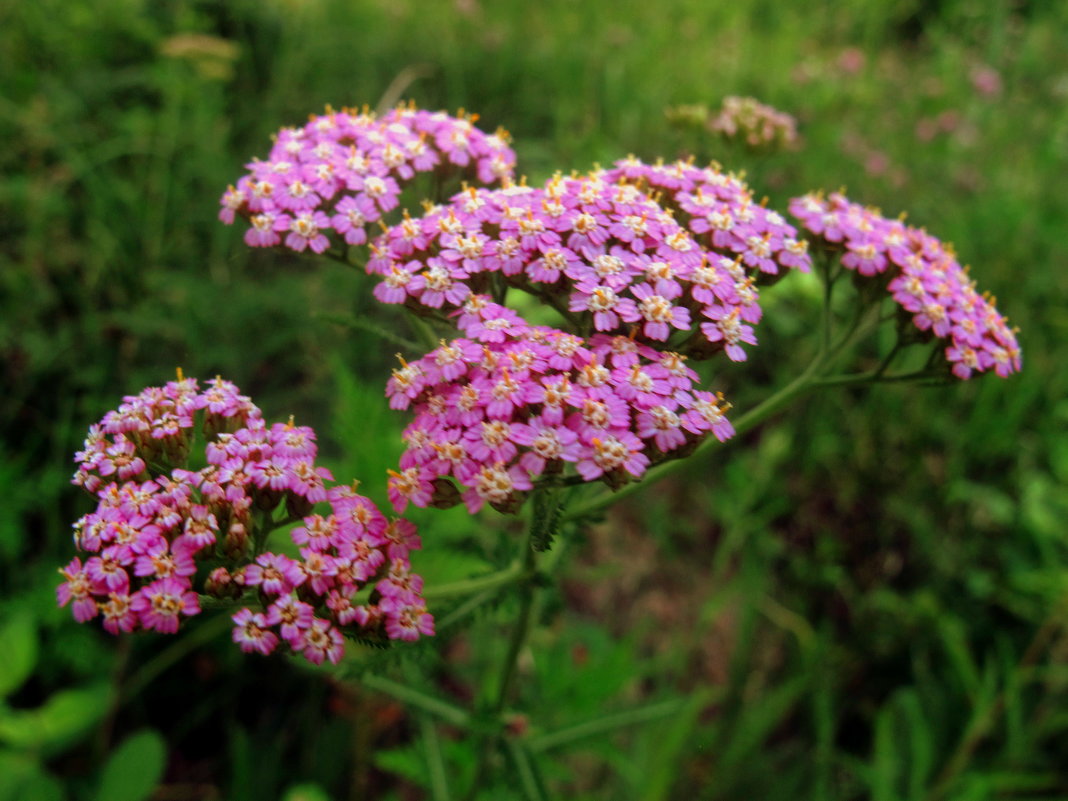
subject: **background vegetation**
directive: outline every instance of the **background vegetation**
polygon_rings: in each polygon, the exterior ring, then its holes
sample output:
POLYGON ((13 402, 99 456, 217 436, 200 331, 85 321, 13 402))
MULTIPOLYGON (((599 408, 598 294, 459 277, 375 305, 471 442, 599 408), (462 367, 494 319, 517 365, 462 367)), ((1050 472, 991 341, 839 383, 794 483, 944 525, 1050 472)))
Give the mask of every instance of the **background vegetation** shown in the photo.
MULTIPOLYGON (((477 110, 485 127, 506 126, 532 180, 635 153, 647 159, 693 152, 742 170, 778 209, 803 190, 839 188, 949 239, 1021 331, 1023 375, 947 387, 825 391, 568 541, 560 582, 520 669, 525 706, 539 713, 515 720, 516 736, 546 757, 549 797, 576 799, 1068 799, 1068 635, 1063 624, 1068 583, 1068 366, 1068 191, 1068 4, 996 0, 884 0, 872 3, 543 0, 524 4, 466 0, 0 1, 0 764, 0 799, 334 799, 426 797, 437 764, 462 788, 473 758, 446 727, 428 746, 424 722, 384 695, 330 674, 238 654, 208 614, 184 638, 113 639, 54 608, 55 569, 70 559, 69 525, 89 504, 67 481, 86 427, 125 395, 184 372, 232 378, 274 418, 292 413, 318 430, 337 474, 358 476, 384 502, 384 469, 397 459, 399 422, 381 396, 390 348, 334 321, 353 315, 395 320, 373 304, 361 276, 291 255, 248 251, 236 230, 216 222, 217 198, 274 131, 322 108, 412 97, 423 107, 477 110), (666 105, 717 102, 726 94, 751 94, 798 117, 805 142, 801 151, 758 159, 666 123, 666 105), (593 715, 661 701, 676 705, 647 726, 572 728, 593 715)), ((751 362, 722 366, 719 381, 742 409, 800 370, 810 321, 803 283, 776 288, 751 362)), ((460 699, 482 692, 474 668, 503 644, 494 632, 515 613, 508 599, 446 632, 445 659, 428 649, 367 658, 387 671, 427 673, 460 699)), ((483 521, 460 513, 434 517, 418 567, 430 577, 461 577, 507 562, 483 521)), ((484 797, 513 798, 513 781, 484 797)))

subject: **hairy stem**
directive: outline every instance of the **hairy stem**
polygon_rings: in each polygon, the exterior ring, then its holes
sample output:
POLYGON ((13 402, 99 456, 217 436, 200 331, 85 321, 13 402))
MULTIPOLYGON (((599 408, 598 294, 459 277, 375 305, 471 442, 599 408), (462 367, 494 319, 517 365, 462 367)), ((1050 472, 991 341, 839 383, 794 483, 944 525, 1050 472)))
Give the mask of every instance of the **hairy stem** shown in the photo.
MULTIPOLYGON (((535 607, 537 554, 533 547, 539 524, 536 516, 532 516, 522 547, 522 553, 520 558, 522 577, 519 583, 520 611, 511 633, 505 658, 499 667, 500 672, 496 687, 496 694, 489 710, 496 724, 496 731, 483 737, 473 781, 466 798, 471 801, 476 797, 484 781, 500 735, 502 713, 512 693, 519 658, 530 631, 535 607)), ((548 489, 538 491, 553 492, 548 489)))
MULTIPOLYGON (((798 398, 821 386, 820 382, 825 372, 878 325, 880 303, 858 309, 846 331, 834 344, 818 352, 804 371, 791 382, 734 421, 735 439, 752 429, 798 398)), ((577 505, 561 517, 563 521, 575 520, 595 514, 608 506, 644 489, 648 485, 671 475, 689 465, 692 458, 709 451, 721 443, 709 436, 687 459, 679 459, 663 463, 647 471, 638 482, 633 482, 618 490, 606 492, 577 505)))
MULTIPOLYGON (((649 485, 677 472, 687 466, 692 458, 709 451, 720 443, 714 438, 710 437, 699 445, 689 459, 681 459, 663 463, 647 471, 640 481, 633 482, 614 492, 607 492, 576 505, 564 514, 562 519, 566 521, 580 519, 597 513, 606 507, 643 489, 649 485)), ((822 366, 823 358, 818 355, 804 372, 783 388, 733 422, 736 438, 752 429, 792 401, 812 390, 816 385, 814 379, 822 366)))
MULTIPOLYGON (((523 570, 525 577, 519 586, 520 600, 520 611, 509 641, 508 651, 502 664, 496 701, 493 706, 494 713, 499 715, 504 708, 510 695, 515 676, 519 656, 524 646, 531 627, 535 590, 533 581, 536 565, 536 553, 532 547, 531 536, 524 540, 523 570)), ((532 524, 531 531, 535 530, 532 524)))

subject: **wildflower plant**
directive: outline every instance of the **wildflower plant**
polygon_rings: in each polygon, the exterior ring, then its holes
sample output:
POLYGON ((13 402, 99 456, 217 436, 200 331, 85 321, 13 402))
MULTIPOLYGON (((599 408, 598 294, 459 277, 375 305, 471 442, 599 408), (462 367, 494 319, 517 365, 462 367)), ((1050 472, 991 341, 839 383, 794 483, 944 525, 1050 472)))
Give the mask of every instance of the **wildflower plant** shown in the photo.
MULTIPOLYGON (((813 193, 789 202, 796 225, 720 164, 644 162, 632 156, 582 173, 556 173, 540 184, 514 177, 515 156, 503 131, 487 135, 474 118, 400 107, 380 116, 365 110, 332 110, 279 132, 266 159, 253 161, 221 198, 220 220, 245 223, 245 243, 340 261, 369 275, 368 292, 385 306, 404 310, 426 349, 402 355, 384 386, 384 402, 407 420, 385 499, 399 516, 414 508, 463 506, 472 516, 488 509, 525 519, 527 532, 515 561, 500 571, 434 587, 413 571, 412 552, 434 548, 434 531, 382 513, 375 503, 316 463, 315 433, 292 422, 268 425, 257 407, 226 380, 201 383, 184 377, 129 397, 89 431, 74 481, 92 495, 97 506, 74 525, 77 556, 63 570, 57 597, 81 623, 98 619, 114 635, 146 630, 172 634, 207 607, 226 607, 235 644, 249 653, 289 652, 316 664, 346 660, 346 640, 379 645, 432 638, 439 602, 452 622, 511 588, 519 597, 518 615, 491 694, 473 711, 364 670, 360 680, 468 733, 482 745, 473 795, 499 745, 510 747, 529 797, 541 797, 537 767, 505 723, 515 696, 516 664, 534 621, 535 597, 563 552, 562 532, 595 519, 602 510, 764 420, 804 394, 825 386, 902 381, 944 382, 993 372, 1003 379, 1022 368, 1016 334, 959 263, 953 249, 928 233, 835 194, 813 193), (791 272, 823 282, 814 359, 795 379, 738 416, 717 379, 759 347, 763 292, 789 292, 791 272), (885 328, 895 340, 865 371, 838 372, 838 364, 864 344, 886 342, 885 328), (855 288, 847 303, 834 296, 848 273, 855 288), (430 197, 412 197, 421 175, 430 197)), ((752 144, 797 138, 791 121, 742 101, 727 104, 713 127, 752 144)))
POLYGON ((727 143, 736 143, 753 152, 767 152, 797 149, 800 145, 800 137, 797 130, 797 121, 789 114, 763 103, 752 97, 726 96, 717 110, 712 110, 703 105, 687 105, 671 107, 666 110, 668 120, 681 127, 705 130, 720 137, 727 143))
POLYGON ((174 635, 185 618, 201 613, 201 599, 225 599, 241 609, 233 616, 233 639, 243 651, 268 654, 282 647, 316 664, 341 661, 343 634, 363 640, 414 639, 433 632, 433 620, 421 597, 422 579, 410 571, 409 552, 421 544, 411 522, 386 518, 371 501, 348 486, 331 486, 331 472, 315 464, 317 452, 315 431, 290 422, 267 425, 259 409, 231 383, 218 377, 200 390, 197 380, 179 375, 179 379, 128 397, 90 430, 73 480, 94 495, 98 506, 74 524, 74 544, 87 558, 77 557, 60 571, 65 581, 56 590, 60 605, 71 604, 75 620, 86 622, 100 616, 104 629, 114 634, 145 630, 174 635), (272 531, 296 523, 289 536, 297 555, 275 552, 272 531), (311 513, 320 504, 326 514, 311 513))

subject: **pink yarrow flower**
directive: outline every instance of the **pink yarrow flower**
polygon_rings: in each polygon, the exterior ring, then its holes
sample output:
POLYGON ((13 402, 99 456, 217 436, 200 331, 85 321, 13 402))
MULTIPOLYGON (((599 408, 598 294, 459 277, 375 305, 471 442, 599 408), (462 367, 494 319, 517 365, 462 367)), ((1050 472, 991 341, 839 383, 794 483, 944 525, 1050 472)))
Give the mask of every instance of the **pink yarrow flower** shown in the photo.
POLYGON ((146 629, 172 634, 178 630, 180 617, 198 614, 200 610, 197 594, 192 591, 190 583, 186 580, 174 576, 158 580, 142 588, 133 598, 130 604, 133 611, 137 613, 141 624, 146 629))
POLYGON ((886 286, 894 301, 912 317, 915 327, 931 336, 948 341, 944 353, 953 375, 962 380, 993 369, 1001 378, 1020 370, 1021 359, 1015 331, 996 310, 993 298, 978 293, 965 268, 960 265, 952 248, 927 232, 884 217, 877 210, 860 206, 838 192, 827 196, 814 193, 791 200, 790 210, 822 247, 840 254, 842 265, 866 277, 886 272, 890 277, 886 286))
MULTIPOLYGON (((408 364, 424 380, 404 399, 413 419, 404 432, 406 449, 400 461, 401 471, 391 471, 390 490, 393 507, 445 505, 462 501, 473 514, 488 504, 504 512, 517 509, 538 478, 577 476, 583 480, 621 481, 624 476, 639 477, 652 464, 710 433, 724 439, 732 433, 725 414, 730 404, 696 388, 698 376, 678 353, 664 352, 629 337, 598 335, 587 341, 560 331, 512 320, 519 333, 474 347, 461 337, 408 364)), ((470 312, 469 325, 479 318, 477 310, 470 312)))
POLYGON ((341 630, 380 641, 389 639, 384 615, 360 610, 350 599, 375 579, 389 559, 400 565, 411 604, 421 604, 422 579, 409 571, 408 556, 422 544, 414 525, 404 520, 388 521, 372 502, 349 487, 330 487, 331 473, 316 465, 316 432, 293 422, 266 425, 258 409, 231 383, 218 377, 204 386, 179 374, 178 380, 127 398, 94 427, 76 457, 78 470, 73 481, 94 495, 98 507, 74 525, 74 544, 83 554, 60 571, 64 580, 55 591, 59 606, 71 605, 75 619, 83 623, 100 615, 104 629, 115 635, 143 629, 175 634, 183 619, 200 612, 198 592, 253 603, 234 615, 234 641, 245 651, 265 654, 284 647, 316 663, 340 658, 341 630), (290 536, 299 549, 300 559, 263 549, 262 515, 275 519, 306 515, 290 536), (195 472, 184 468, 193 441, 202 441, 204 468, 195 472), (311 515, 314 503, 330 503, 331 513, 311 515), (173 427, 165 437, 155 437, 159 420, 173 427), (198 578, 206 559, 214 564, 206 578, 198 578))
MULTIPOLYGON (((754 202, 742 181, 713 170, 677 166, 671 170, 642 166, 639 179, 619 170, 572 177, 555 176, 538 188, 507 183, 498 190, 470 189, 453 197, 447 206, 433 207, 419 220, 408 218, 388 229, 373 244, 368 270, 382 279, 373 294, 383 302, 417 304, 456 315, 459 329, 476 341, 498 343, 519 332, 514 312, 482 295, 489 272, 504 284, 540 296, 604 333, 632 335, 645 342, 666 342, 674 333, 701 332, 692 314, 703 305, 734 309, 750 327, 761 318, 758 295, 746 272, 777 274, 781 265, 809 269, 807 252, 783 217, 754 202), (712 213, 721 206, 730 224, 704 239, 700 234, 709 230, 697 222, 712 213), (668 183, 673 187, 666 207, 639 188, 651 186, 658 191, 668 183), (690 229, 676 221, 686 207, 695 215, 690 229)), ((743 337, 735 345, 751 344, 743 337)))
POLYGON ((398 206, 398 199, 405 184, 421 174, 448 164, 469 182, 491 184, 511 177, 516 157, 503 130, 489 135, 474 125, 474 117, 458 117, 403 107, 380 116, 349 110, 335 111, 328 108, 326 114, 312 117, 303 127, 281 130, 267 158, 247 164, 249 172, 222 195, 219 219, 230 225, 240 216, 251 222, 244 241, 251 247, 271 247, 281 245, 296 251, 326 252, 332 242, 358 246, 367 243, 367 226, 398 206))

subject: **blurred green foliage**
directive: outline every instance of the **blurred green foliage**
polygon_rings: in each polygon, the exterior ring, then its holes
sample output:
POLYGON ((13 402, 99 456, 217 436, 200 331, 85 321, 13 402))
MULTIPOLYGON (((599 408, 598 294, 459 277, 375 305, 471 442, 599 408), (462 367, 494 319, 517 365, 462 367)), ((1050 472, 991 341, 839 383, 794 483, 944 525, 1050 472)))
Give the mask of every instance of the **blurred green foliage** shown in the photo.
MULTIPOLYGON (((1068 4, 986 0, 774 3, 769 0, 494 3, 476 0, 0 1, 0 514, 0 799, 413 798, 470 776, 476 756, 455 734, 334 676, 238 655, 225 642, 225 621, 203 619, 184 637, 116 641, 54 609, 55 568, 70 559, 69 525, 88 504, 66 481, 84 430, 123 395, 168 379, 179 364, 192 376, 226 375, 276 418, 292 413, 324 433, 323 448, 339 477, 358 476, 380 501, 401 424, 379 394, 395 346, 336 320, 354 317, 391 329, 398 321, 374 305, 362 276, 287 254, 247 251, 237 231, 216 222, 216 199, 275 130, 321 108, 411 97, 425 107, 467 108, 512 131, 522 167, 535 179, 636 153, 646 159, 692 152, 742 170, 776 207, 803 190, 837 187, 948 239, 1022 331, 1024 374, 951 387, 826 391, 585 532, 568 532, 563 577, 521 664, 522 709, 507 769, 516 779, 483 795, 507 799, 538 791, 568 799, 1051 799, 1068 797, 1068 641, 1064 628, 1068 502, 1068 271, 1068 195, 1059 184, 1068 167, 1068 4), (801 151, 757 157, 666 123, 665 106, 717 102, 726 94, 749 94, 799 117, 801 151), (981 89, 984 68, 1001 79, 981 89)), ((812 305, 802 282, 768 291, 761 346, 746 365, 719 365, 715 379, 742 410, 803 366, 812 305)), ((472 611, 443 605, 444 652, 415 647, 400 660, 461 700, 482 695, 477 666, 498 652, 515 602, 499 598, 472 611)), ((424 514, 420 571, 447 582, 510 562, 489 524, 455 511, 424 514)), ((364 664, 397 666, 397 655, 367 654, 364 664)))

